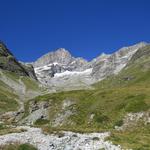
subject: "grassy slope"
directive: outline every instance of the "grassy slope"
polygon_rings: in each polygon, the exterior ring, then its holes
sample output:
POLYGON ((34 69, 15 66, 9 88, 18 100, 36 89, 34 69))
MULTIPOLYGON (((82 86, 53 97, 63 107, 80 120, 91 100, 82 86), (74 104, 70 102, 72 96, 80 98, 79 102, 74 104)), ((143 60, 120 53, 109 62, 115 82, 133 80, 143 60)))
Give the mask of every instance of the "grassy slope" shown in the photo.
MULTIPOLYGON (((16 100, 18 99, 19 101, 19 96, 15 95, 12 88, 7 85, 2 81, 0 79, 0 114, 6 112, 10 111, 14 111, 18 109, 19 106, 16 100)), ((21 79, 24 84, 26 87, 26 91, 40 91, 41 89, 39 87, 37 82, 32 79, 28 77, 22 77, 21 79)), ((13 72, 3 71, 3 75, 4 73, 6 77, 9 78, 14 81, 18 84, 19 84, 19 79, 20 77, 14 73, 13 72)))
MULTIPOLYGON (((36 101, 49 101, 53 106, 50 111, 50 121, 54 119, 56 114, 61 113, 62 109, 62 104, 65 99, 70 99, 76 103, 68 108, 75 112, 68 120, 63 126, 53 129, 49 123, 48 127, 44 129, 49 132, 53 130, 71 130, 81 132, 85 132, 105 130, 113 130, 115 125, 121 124, 123 118, 127 113, 132 112, 136 112, 145 111, 149 110, 150 106, 150 59, 149 55, 143 55, 143 57, 133 60, 131 60, 127 67, 117 76, 112 76, 94 85, 96 89, 94 90, 87 90, 73 91, 50 94, 44 96, 40 96, 34 99, 36 101), (94 114, 93 120, 89 121, 89 119, 92 114, 94 114), (68 122, 70 121, 74 123, 70 125, 68 122)), ((115 141, 112 137, 113 141, 118 144, 120 143, 128 147, 137 149, 145 145, 150 147, 148 141, 150 141, 150 135, 147 131, 150 127, 141 128, 140 126, 134 131, 127 131, 123 133, 113 133, 119 135, 120 135, 120 140, 115 141), (129 141, 135 134, 136 131, 137 138, 133 139, 134 144, 127 144, 129 141), (141 142, 144 135, 145 139, 143 143, 142 142, 138 144, 139 139, 141 142), (141 130, 141 132, 137 131, 141 130)), ((146 51, 150 51, 150 45, 143 50, 146 51)), ((28 104, 26 104, 26 114, 28 114, 28 104)))
POLYGON ((0 81, 0 113, 6 112, 9 111, 13 111, 17 109, 18 108, 18 104, 16 100, 14 99, 18 98, 17 95, 16 95, 12 93, 12 89, 5 84, 4 82, 0 81))
POLYGON ((26 90, 31 91, 36 91, 40 90, 38 82, 33 79, 29 78, 31 77, 21 76, 21 78, 20 77, 20 76, 15 73, 6 71, 5 72, 3 71, 6 76, 16 82, 19 83, 19 79, 22 79, 20 80, 25 84, 26 88, 26 90))
POLYGON ((131 148, 134 150, 149 150, 150 148, 150 143, 149 145, 150 137, 150 124, 145 125, 143 124, 139 124, 135 127, 130 129, 131 130, 125 130, 127 131, 121 132, 113 131, 111 135, 108 139, 109 140, 110 140, 115 144, 120 144, 124 149, 131 148))

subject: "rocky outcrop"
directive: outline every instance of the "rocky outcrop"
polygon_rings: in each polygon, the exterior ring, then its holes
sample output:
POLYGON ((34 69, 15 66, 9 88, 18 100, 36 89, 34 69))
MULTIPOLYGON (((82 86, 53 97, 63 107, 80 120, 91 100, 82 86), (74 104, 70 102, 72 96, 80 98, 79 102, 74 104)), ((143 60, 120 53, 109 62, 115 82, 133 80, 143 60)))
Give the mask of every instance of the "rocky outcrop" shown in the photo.
POLYGON ((18 62, 16 58, 14 56, 6 46, 3 42, 0 41, 0 69, 10 71, 8 72, 13 72, 19 75, 20 76, 28 76, 32 78, 36 79, 36 75, 35 75, 33 67, 30 66, 30 67, 22 64, 18 62))
POLYGON ((49 102, 44 101, 40 102, 39 103, 35 101, 31 101, 29 104, 29 115, 21 121, 20 120, 20 124, 33 125, 36 121, 40 119, 44 119, 48 120, 49 118, 49 112, 50 106, 49 102))
POLYGON ((119 126, 114 127, 118 130, 122 130, 120 131, 127 130, 128 128, 128 131, 131 127, 131 129, 137 126, 139 125, 137 124, 143 123, 141 124, 145 125, 150 123, 150 111, 146 111, 146 112, 129 113, 126 115, 122 121, 122 126, 119 127, 119 126))
POLYGON ((22 66, 27 72, 29 77, 34 79, 37 80, 37 77, 35 73, 33 65, 31 64, 20 62, 19 62, 22 66))
POLYGON ((76 104, 74 100, 72 99, 65 99, 63 102, 62 107, 59 112, 60 113, 55 114, 55 115, 51 122, 52 127, 60 127, 64 125, 65 123, 65 125, 69 125, 69 126, 74 124, 74 122, 70 120, 69 121, 69 117, 71 117, 74 113, 75 115, 76 111, 74 107, 75 103, 76 104))

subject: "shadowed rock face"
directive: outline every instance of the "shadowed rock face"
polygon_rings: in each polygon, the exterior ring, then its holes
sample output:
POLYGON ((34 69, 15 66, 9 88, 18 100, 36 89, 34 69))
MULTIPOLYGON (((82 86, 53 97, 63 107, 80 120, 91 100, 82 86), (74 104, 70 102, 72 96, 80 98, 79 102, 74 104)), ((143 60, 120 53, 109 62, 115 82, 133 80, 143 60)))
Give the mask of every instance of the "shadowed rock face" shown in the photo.
POLYGON ((28 76, 33 78, 36 79, 36 75, 35 75, 33 67, 31 65, 29 66, 19 63, 12 53, 11 53, 9 49, 7 49, 6 45, 2 42, 0 42, 0 69, 5 70, 16 73, 17 74, 21 76, 28 76))

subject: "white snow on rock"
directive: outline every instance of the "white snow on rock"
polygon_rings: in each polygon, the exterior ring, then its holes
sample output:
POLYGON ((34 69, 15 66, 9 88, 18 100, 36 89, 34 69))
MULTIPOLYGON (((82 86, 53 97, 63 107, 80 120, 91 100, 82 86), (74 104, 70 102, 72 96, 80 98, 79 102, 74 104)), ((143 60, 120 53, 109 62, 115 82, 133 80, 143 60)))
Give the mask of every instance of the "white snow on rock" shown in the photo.
POLYGON ((56 62, 52 63, 41 67, 37 67, 33 69, 36 71, 34 72, 38 74, 40 70, 41 71, 52 69, 50 68, 54 65, 55 66, 59 64, 56 62))
POLYGON ((83 71, 66 71, 61 73, 57 73, 53 76, 55 77, 59 77, 66 76, 81 75, 86 74, 88 75, 92 73, 92 68, 88 69, 87 69, 83 71))
POLYGON ((98 150, 103 148, 106 150, 121 150, 121 147, 119 146, 113 145, 111 142, 105 141, 105 138, 109 136, 110 133, 106 132, 107 133, 96 133, 82 134, 70 132, 63 132, 64 136, 59 137, 58 135, 50 134, 52 135, 47 135, 43 134, 41 129, 39 128, 23 127, 19 127, 17 128, 22 128, 27 130, 26 132, 18 133, 14 133, 0 136, 0 145, 4 145, 6 144, 18 142, 21 143, 28 143, 33 145, 38 148, 38 150, 82 150, 98 150))

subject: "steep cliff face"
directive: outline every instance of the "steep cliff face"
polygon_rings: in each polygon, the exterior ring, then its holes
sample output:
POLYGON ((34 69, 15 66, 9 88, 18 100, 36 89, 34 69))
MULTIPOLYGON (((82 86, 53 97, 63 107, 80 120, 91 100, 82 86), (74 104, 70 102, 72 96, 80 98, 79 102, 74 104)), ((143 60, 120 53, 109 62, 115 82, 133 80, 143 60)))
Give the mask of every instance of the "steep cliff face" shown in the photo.
POLYGON ((34 72, 34 68, 31 66, 29 66, 19 63, 12 53, 10 51, 3 42, 0 42, 0 67, 2 70, 6 70, 12 72, 13 72, 21 76, 28 76, 32 78, 36 79, 36 76, 34 72))

